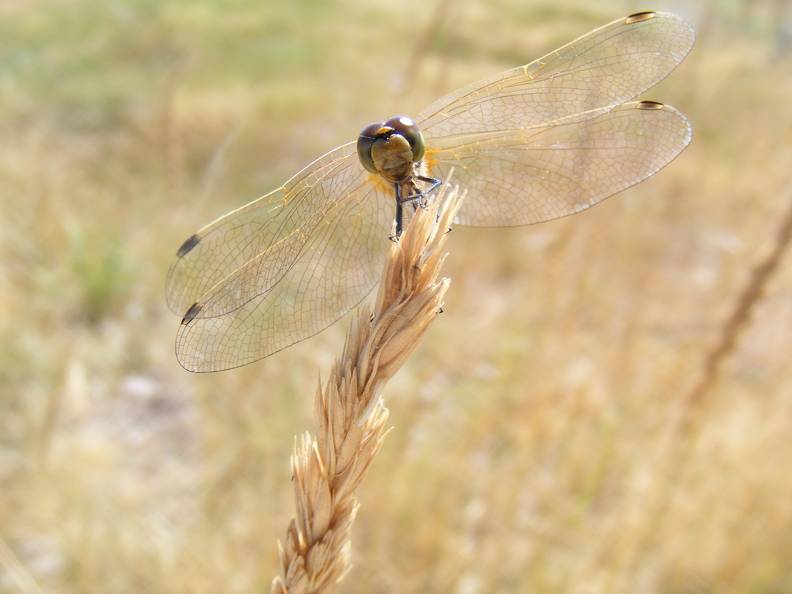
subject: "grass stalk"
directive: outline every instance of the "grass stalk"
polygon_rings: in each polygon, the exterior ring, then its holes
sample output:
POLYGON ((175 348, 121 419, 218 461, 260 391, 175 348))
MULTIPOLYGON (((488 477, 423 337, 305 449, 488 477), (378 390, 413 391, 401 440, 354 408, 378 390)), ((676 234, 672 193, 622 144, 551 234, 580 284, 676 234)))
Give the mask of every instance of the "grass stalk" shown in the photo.
POLYGON ((350 532, 358 507, 355 491, 385 439, 388 413, 381 396, 384 386, 413 352, 427 328, 440 311, 450 279, 438 277, 446 254, 444 250, 448 231, 460 204, 459 194, 453 188, 441 192, 426 211, 419 209, 398 243, 394 243, 388 256, 373 312, 362 310, 350 328, 342 354, 335 363, 324 386, 320 383, 315 397, 316 431, 296 439, 291 462, 296 512, 288 527, 284 543, 280 543, 280 573, 272 582, 272 594, 325 594, 333 591, 350 567, 350 532))
POLYGON ((657 464, 657 483, 664 487, 656 490, 643 510, 647 521, 640 523, 645 527, 631 535, 634 544, 628 547, 629 552, 626 564, 632 573, 642 557, 648 553, 660 532, 660 526, 685 482, 683 478, 689 465, 699 429, 698 420, 703 417, 702 412, 712 392, 719 380, 724 362, 733 354, 740 339, 750 324, 755 309, 761 301, 774 274, 779 268, 792 241, 792 199, 777 226, 773 242, 765 253, 757 259, 744 286, 737 295, 730 312, 721 326, 718 338, 706 355, 697 381, 681 399, 661 441, 660 455, 657 464))
POLYGON ((780 265, 792 241, 792 201, 791 199, 777 227, 773 243, 770 248, 755 264, 745 285, 738 295, 730 313, 722 326, 718 340, 706 356, 700 378, 683 400, 678 432, 683 435, 692 431, 692 421, 696 412, 718 380, 723 363, 733 353, 740 338, 750 323, 754 309, 761 300, 773 275, 780 265))

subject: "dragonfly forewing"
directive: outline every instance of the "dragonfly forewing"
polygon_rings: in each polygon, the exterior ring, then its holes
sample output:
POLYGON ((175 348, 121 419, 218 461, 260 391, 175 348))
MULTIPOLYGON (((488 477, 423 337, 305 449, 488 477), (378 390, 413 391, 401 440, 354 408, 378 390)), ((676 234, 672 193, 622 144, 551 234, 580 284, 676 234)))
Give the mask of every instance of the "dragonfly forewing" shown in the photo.
POLYGON ((630 17, 622 18, 591 32, 529 64, 512 69, 466 87, 435 102, 420 114, 417 121, 427 139, 438 139, 463 132, 469 133, 501 131, 538 126, 548 126, 570 116, 584 114, 593 118, 610 109, 634 98, 663 79, 684 59, 694 45, 695 35, 691 25, 676 15, 649 11, 640 18, 630 17))
POLYGON ((243 305, 251 299, 270 290, 287 272, 298 257, 315 228, 323 222, 331 210, 340 204, 354 199, 362 190, 367 175, 357 160, 354 145, 350 143, 332 151, 302 170, 277 190, 228 214, 189 237, 179 249, 176 261, 169 272, 166 284, 166 299, 171 310, 181 316, 196 303, 201 307, 194 317, 212 317, 226 314, 243 305))
MULTIPOLYGON (((340 318, 366 297, 379 279, 385 255, 391 244, 388 237, 392 227, 395 208, 393 196, 389 188, 368 180, 362 182, 361 190, 345 201, 336 201, 308 236, 299 254, 288 270, 276 284, 225 315, 212 317, 197 316, 188 323, 180 326, 176 342, 176 355, 182 366, 191 371, 215 371, 233 368, 258 360, 319 332, 340 318)), ((210 299, 206 307, 213 307, 210 299)))

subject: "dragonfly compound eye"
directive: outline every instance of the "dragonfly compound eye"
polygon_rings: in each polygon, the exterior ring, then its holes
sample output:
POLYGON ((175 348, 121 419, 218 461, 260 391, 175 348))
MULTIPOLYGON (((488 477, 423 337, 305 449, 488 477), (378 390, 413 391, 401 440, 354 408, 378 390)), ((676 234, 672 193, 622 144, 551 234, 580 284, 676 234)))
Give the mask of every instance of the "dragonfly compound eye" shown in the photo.
POLYGON ((411 118, 404 116, 396 116, 386 121, 384 126, 392 128, 398 133, 405 137, 408 141, 412 150, 414 162, 418 162, 423 158, 425 147, 423 137, 418 127, 411 118))
POLYGON ((373 161, 371 151, 373 144, 377 139, 385 123, 380 122, 370 124, 361 131, 357 141, 357 150, 359 158, 365 169, 372 173, 378 173, 373 161))

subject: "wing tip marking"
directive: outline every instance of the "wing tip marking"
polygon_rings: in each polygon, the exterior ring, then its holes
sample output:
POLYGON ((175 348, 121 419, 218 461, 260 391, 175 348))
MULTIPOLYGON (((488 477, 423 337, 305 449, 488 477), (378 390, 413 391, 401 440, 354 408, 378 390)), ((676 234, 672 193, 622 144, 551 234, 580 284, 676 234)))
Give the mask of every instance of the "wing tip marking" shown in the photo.
POLYGON ((189 307, 187 311, 184 315, 181 322, 182 325, 187 325, 195 319, 200 312, 203 307, 204 306, 196 302, 189 307))
POLYGON ((177 251, 177 257, 182 258, 195 248, 201 240, 201 237, 196 233, 187 238, 181 245, 177 251))
POLYGON ((657 11, 641 11, 629 15, 623 20, 626 25, 643 22, 651 19, 657 16, 657 11))
POLYGON ((665 108, 665 104, 656 101, 648 100, 642 100, 635 105, 636 109, 647 110, 661 110, 665 108))

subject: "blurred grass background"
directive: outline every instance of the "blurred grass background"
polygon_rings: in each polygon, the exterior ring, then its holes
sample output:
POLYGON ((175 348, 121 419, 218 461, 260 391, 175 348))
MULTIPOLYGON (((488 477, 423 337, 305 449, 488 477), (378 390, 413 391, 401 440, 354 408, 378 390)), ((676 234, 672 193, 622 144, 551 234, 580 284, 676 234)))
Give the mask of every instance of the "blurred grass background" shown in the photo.
POLYGON ((659 1, 651 5, 620 1, 354 1, 2 0, 0 15, 0 593, 243 593, 267 591, 276 566, 276 544, 292 511, 288 461, 293 435, 309 427, 318 369, 325 371, 342 343, 345 323, 262 363, 222 374, 190 375, 179 367, 171 351, 177 323, 163 305, 164 276, 180 242, 202 223, 269 190, 322 152, 354 138, 365 123, 397 113, 414 114, 436 97, 488 74, 528 62, 599 25, 639 9, 672 10, 689 18, 700 32, 696 49, 676 73, 644 97, 674 104, 694 121, 694 144, 663 173, 582 215, 519 230, 456 230, 446 273, 454 279, 445 314, 386 394, 395 427, 364 486, 353 540, 355 567, 342 586, 345 592, 779 593, 792 591, 792 274, 789 259, 780 267, 716 383, 695 410, 694 430, 668 463, 668 432, 756 259, 769 248, 779 219, 792 202, 792 14, 784 0, 659 1))

